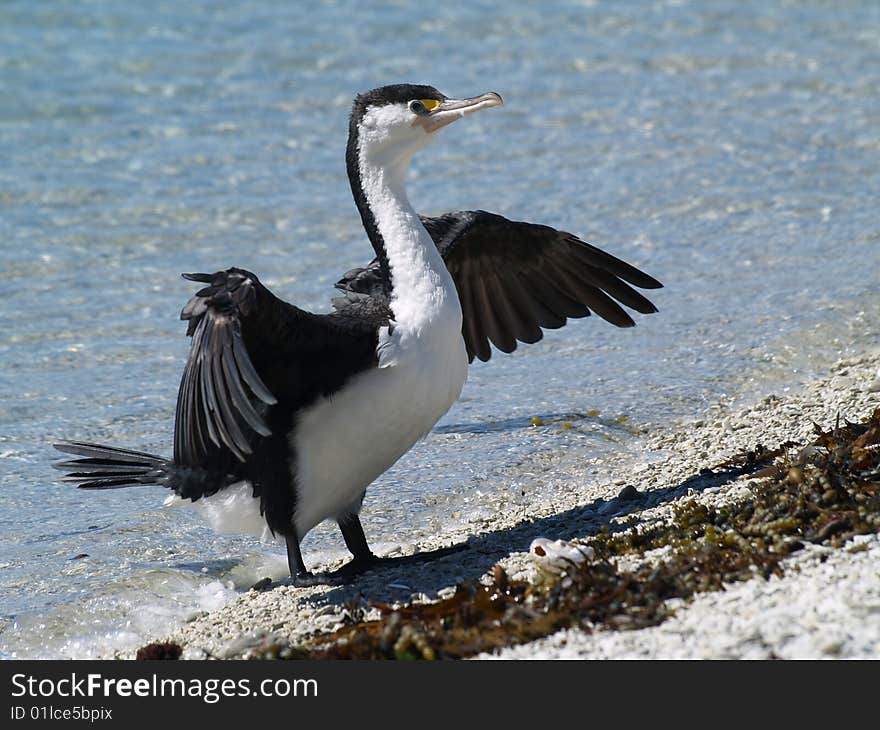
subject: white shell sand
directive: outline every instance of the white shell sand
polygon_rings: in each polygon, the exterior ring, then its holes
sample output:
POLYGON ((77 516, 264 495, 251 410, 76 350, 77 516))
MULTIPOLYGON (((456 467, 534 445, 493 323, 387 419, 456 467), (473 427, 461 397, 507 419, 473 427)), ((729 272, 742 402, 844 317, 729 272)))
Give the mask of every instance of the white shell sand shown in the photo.
MULTIPOLYGON (((470 548, 427 564, 372 572, 346 587, 293 588, 283 584, 264 592, 250 591, 214 613, 199 615, 167 637, 185 645, 184 657, 242 657, 253 647, 277 639, 297 643, 338 627, 349 608, 362 598, 379 602, 423 601, 449 594, 456 582, 487 576, 499 561, 512 577, 534 577, 537 569, 528 553, 535 538, 573 540, 588 535, 608 520, 624 519, 635 511, 644 516, 671 514, 673 500, 689 495, 714 503, 748 496, 748 477, 709 488, 695 474, 759 443, 771 448, 789 439, 805 441, 811 437, 812 422, 831 427, 837 415, 861 420, 880 404, 880 396, 871 390, 880 361, 880 351, 834 364, 826 376, 795 393, 769 394, 745 406, 734 397, 711 405, 699 419, 640 436, 644 461, 634 463, 631 454, 615 457, 599 483, 587 463, 573 463, 557 452, 537 456, 534 470, 541 473, 543 486, 520 504, 490 505, 490 515, 417 545, 423 551, 470 540, 470 548), (616 498, 625 484, 647 493, 638 504, 616 498)), ((659 626, 630 632, 566 630, 535 642, 501 651, 501 658, 667 658, 880 657, 880 543, 876 536, 861 537, 842 548, 810 547, 787 560, 785 576, 767 581, 758 578, 676 604, 676 615, 659 626), (864 543, 855 552, 850 549, 855 542, 864 543)))

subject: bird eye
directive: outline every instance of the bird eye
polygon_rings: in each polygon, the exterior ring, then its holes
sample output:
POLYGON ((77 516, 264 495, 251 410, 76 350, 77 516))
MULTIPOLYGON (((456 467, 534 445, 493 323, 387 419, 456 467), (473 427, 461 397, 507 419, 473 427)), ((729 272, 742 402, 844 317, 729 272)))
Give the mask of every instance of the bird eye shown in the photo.
POLYGON ((419 115, 423 115, 429 113, 429 111, 422 101, 418 100, 414 100, 409 103, 409 109, 414 113, 419 115))

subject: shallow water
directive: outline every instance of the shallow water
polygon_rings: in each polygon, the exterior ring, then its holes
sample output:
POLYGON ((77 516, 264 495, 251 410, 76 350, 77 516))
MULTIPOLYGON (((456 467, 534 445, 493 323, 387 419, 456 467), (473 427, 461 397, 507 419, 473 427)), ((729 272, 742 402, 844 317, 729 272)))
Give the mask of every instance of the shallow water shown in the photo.
MULTIPOLYGON (((410 198, 426 214, 476 207, 569 230, 651 272, 667 286, 653 297, 661 311, 624 332, 592 318, 548 334, 542 343, 473 367, 462 398, 429 436, 368 491, 364 525, 377 546, 405 545, 479 511, 481 492, 517 489, 527 480, 530 454, 556 448, 572 459, 633 448, 626 424, 658 426, 695 413, 722 394, 792 386, 838 356, 878 342, 880 143, 880 6, 874 3, 653 2, 471 3, 437 9, 411 1, 366 11, 353 2, 325 2, 306 15, 291 4, 78 2, 41 4, 21 0, 0 5, 0 490, 0 656, 85 656, 129 646, 198 610, 213 609, 264 574, 284 575, 283 553, 247 537, 216 536, 186 511, 161 509, 163 494, 151 489, 85 494, 55 481, 50 443, 57 438, 82 438, 168 453, 177 385, 188 344, 177 316, 193 287, 177 274, 237 265, 254 270, 274 291, 306 308, 326 311, 337 276, 372 257, 350 197, 342 157, 352 94, 387 82, 429 82, 451 96, 499 91, 507 105, 461 121, 415 160, 410 178, 410 198), (532 415, 551 421, 547 427, 531 427, 532 415), (564 432, 554 416, 575 425, 564 432)), ((330 527, 315 530, 305 544, 307 562, 343 554, 341 539, 330 527)))

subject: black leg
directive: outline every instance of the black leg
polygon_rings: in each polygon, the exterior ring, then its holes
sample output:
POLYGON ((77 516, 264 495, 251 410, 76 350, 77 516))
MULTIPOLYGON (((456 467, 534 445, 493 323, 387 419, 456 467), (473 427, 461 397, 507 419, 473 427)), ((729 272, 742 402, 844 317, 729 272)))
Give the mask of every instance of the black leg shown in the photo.
POLYGON ((289 535, 286 539, 289 569, 293 585, 299 587, 319 585, 335 585, 344 583, 380 561, 369 548, 358 514, 349 513, 337 519, 346 545, 354 557, 351 561, 333 573, 312 574, 305 567, 297 537, 289 535))
POLYGON ((291 577, 308 573, 303 561, 298 538, 295 536, 287 536, 286 540, 288 563, 291 577))
POLYGON ((327 576, 337 582, 347 582, 358 575, 372 568, 380 568, 384 566, 403 566, 426 562, 455 553, 466 548, 463 544, 419 554, 405 556, 380 558, 373 554, 369 547, 358 515, 354 513, 349 513, 339 518, 338 522, 346 545, 354 558, 349 562, 327 576))
POLYGON ((447 556, 466 549, 467 545, 458 545, 413 555, 390 558, 380 558, 374 555, 369 547, 358 514, 348 513, 339 518, 338 522, 346 545, 354 557, 351 561, 331 573, 313 574, 307 571, 302 558, 298 539, 294 537, 287 537, 288 564, 293 585, 299 587, 321 585, 337 585, 344 584, 371 568, 401 566, 416 564, 447 556))
POLYGON ((287 536, 286 540, 288 560, 288 564, 293 585, 298 587, 324 584, 326 580, 321 580, 321 576, 316 576, 312 574, 307 570, 303 561, 298 538, 295 536, 287 536))
MULTIPOLYGON (((315 584, 310 581, 313 577, 306 568, 302 556, 298 538, 295 536, 286 536, 287 557, 289 570, 292 582, 296 586, 315 584)), ((261 591, 269 590, 272 587, 273 581, 267 577, 260 580, 251 587, 252 590, 261 591)))
POLYGON ((342 533, 346 546, 352 554, 356 563, 370 564, 377 560, 376 556, 373 554, 369 547, 358 514, 350 513, 339 518, 338 523, 342 533))

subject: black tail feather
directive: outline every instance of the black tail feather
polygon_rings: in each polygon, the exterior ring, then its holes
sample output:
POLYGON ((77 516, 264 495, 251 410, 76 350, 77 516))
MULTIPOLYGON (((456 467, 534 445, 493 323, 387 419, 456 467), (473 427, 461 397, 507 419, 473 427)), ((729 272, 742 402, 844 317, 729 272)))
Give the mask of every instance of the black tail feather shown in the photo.
POLYGON ((78 457, 53 463, 54 468, 67 472, 61 480, 75 483, 81 489, 114 489, 141 486, 161 486, 172 490, 180 497, 194 501, 212 494, 241 479, 240 475, 198 467, 182 467, 167 458, 139 451, 77 441, 63 441, 53 445, 58 451, 78 457))
POLYGON ((132 450, 77 441, 63 441, 53 445, 58 450, 65 453, 92 458, 104 458, 116 461, 124 456, 135 462, 167 463, 167 459, 149 453, 132 450))
POLYGON ((53 445, 61 452, 83 457, 54 463, 55 468, 69 472, 62 478, 66 481, 77 483, 78 488, 89 489, 114 489, 135 486, 163 486, 170 487, 169 479, 173 466, 169 460, 159 456, 137 451, 76 441, 65 441, 53 445))

